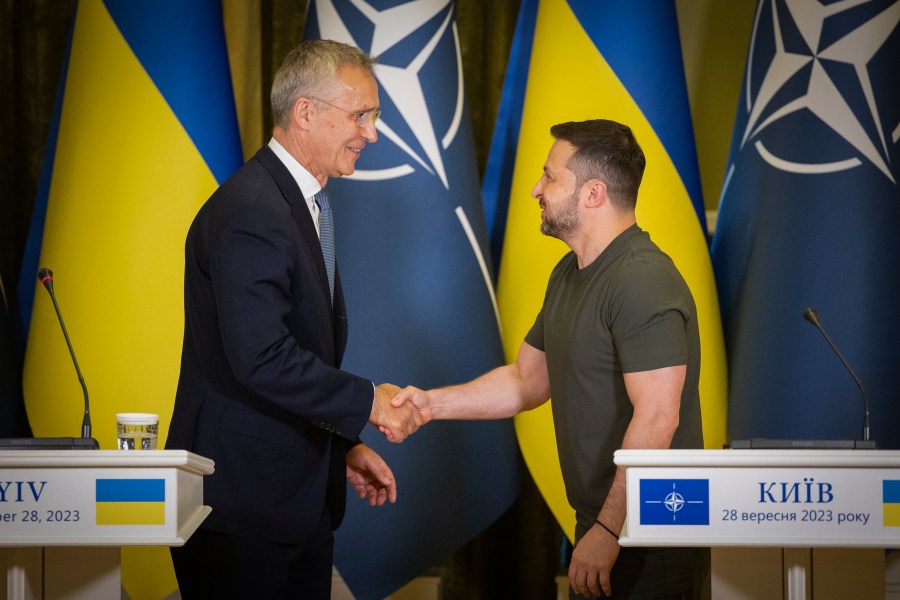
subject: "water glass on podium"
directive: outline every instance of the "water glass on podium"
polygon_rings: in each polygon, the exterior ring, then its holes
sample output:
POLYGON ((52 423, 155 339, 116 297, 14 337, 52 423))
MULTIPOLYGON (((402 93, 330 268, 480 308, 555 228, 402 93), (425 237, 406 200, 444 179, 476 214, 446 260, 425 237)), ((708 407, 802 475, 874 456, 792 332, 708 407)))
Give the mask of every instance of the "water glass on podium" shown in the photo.
POLYGON ((117 447, 121 450, 153 450, 157 449, 158 427, 159 415, 147 413, 120 413, 116 414, 117 422, 118 438, 117 447))

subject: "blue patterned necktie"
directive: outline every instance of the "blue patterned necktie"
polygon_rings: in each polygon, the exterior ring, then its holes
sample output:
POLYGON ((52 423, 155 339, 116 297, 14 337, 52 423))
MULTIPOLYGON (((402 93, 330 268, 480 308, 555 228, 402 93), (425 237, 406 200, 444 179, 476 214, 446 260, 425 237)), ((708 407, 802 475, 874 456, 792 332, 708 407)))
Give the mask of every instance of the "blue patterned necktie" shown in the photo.
POLYGON ((313 197, 320 210, 319 221, 319 233, 320 243, 324 259, 331 297, 333 303, 334 295, 335 257, 334 232, 333 218, 326 190, 323 188, 313 197))

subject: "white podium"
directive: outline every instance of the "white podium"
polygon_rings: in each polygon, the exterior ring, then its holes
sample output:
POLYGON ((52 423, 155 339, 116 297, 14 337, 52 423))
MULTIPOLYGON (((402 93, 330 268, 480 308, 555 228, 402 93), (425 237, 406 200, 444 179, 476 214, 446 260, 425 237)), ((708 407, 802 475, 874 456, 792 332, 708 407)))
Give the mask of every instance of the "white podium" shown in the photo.
POLYGON ((203 504, 202 478, 214 471, 213 461, 185 451, 76 451, 14 450, 0 452, 0 556, 5 556, 6 596, 11 599, 50 598, 121 598, 120 546, 182 546, 212 510, 203 504))
POLYGON ((900 548, 900 451, 856 450, 620 450, 615 453, 615 463, 626 468, 627 520, 620 540, 621 546, 712 546, 712 596, 715 600, 788 598, 792 600, 843 598, 884 598, 884 548, 900 548))

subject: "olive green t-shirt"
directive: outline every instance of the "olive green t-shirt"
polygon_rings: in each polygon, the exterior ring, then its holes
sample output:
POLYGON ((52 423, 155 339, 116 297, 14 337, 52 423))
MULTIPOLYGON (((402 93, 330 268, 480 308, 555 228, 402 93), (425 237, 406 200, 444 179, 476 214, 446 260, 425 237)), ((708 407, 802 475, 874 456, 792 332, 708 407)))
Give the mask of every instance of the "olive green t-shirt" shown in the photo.
POLYGON ((615 475, 613 452, 619 448, 633 413, 622 374, 680 365, 688 365, 681 401, 679 426, 672 441, 671 448, 703 448, 698 387, 700 363, 700 345, 695 305, 690 290, 669 257, 661 251, 636 224, 619 235, 593 262, 579 271, 576 256, 571 251, 558 262, 550 277, 542 309, 524 341, 546 354, 559 456, 569 502, 575 510, 580 531, 591 527, 605 500, 615 475))

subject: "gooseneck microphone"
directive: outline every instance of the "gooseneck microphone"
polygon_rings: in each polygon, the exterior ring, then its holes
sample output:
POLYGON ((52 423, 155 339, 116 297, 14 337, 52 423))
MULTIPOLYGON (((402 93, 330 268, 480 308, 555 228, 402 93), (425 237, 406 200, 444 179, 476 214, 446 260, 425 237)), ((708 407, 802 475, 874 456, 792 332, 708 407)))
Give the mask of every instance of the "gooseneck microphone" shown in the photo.
POLYGON ((16 438, 0 438, 0 452, 6 451, 37 450, 99 450, 99 443, 91 437, 91 425, 88 392, 63 320, 53 289, 53 275, 51 270, 47 268, 41 268, 38 273, 38 278, 49 293, 65 338, 84 396, 84 416, 82 426, 82 437, 38 437, 16 438))
POLYGON ((818 311, 814 308, 809 307, 803 313, 804 319, 816 327, 821 333, 841 362, 859 387, 864 407, 864 416, 862 433, 863 437, 863 441, 870 442, 870 424, 869 409, 863 385, 850 366, 839 351, 822 326, 819 320, 818 311))
POLYGON ((44 267, 39 270, 38 274, 38 278, 49 294, 56 313, 77 374, 79 382, 83 391, 84 401, 84 415, 82 425, 82 438, 87 439, 91 438, 91 424, 88 393, 84 379, 76 358, 74 351, 55 296, 53 284, 53 272, 48 268, 44 267))

